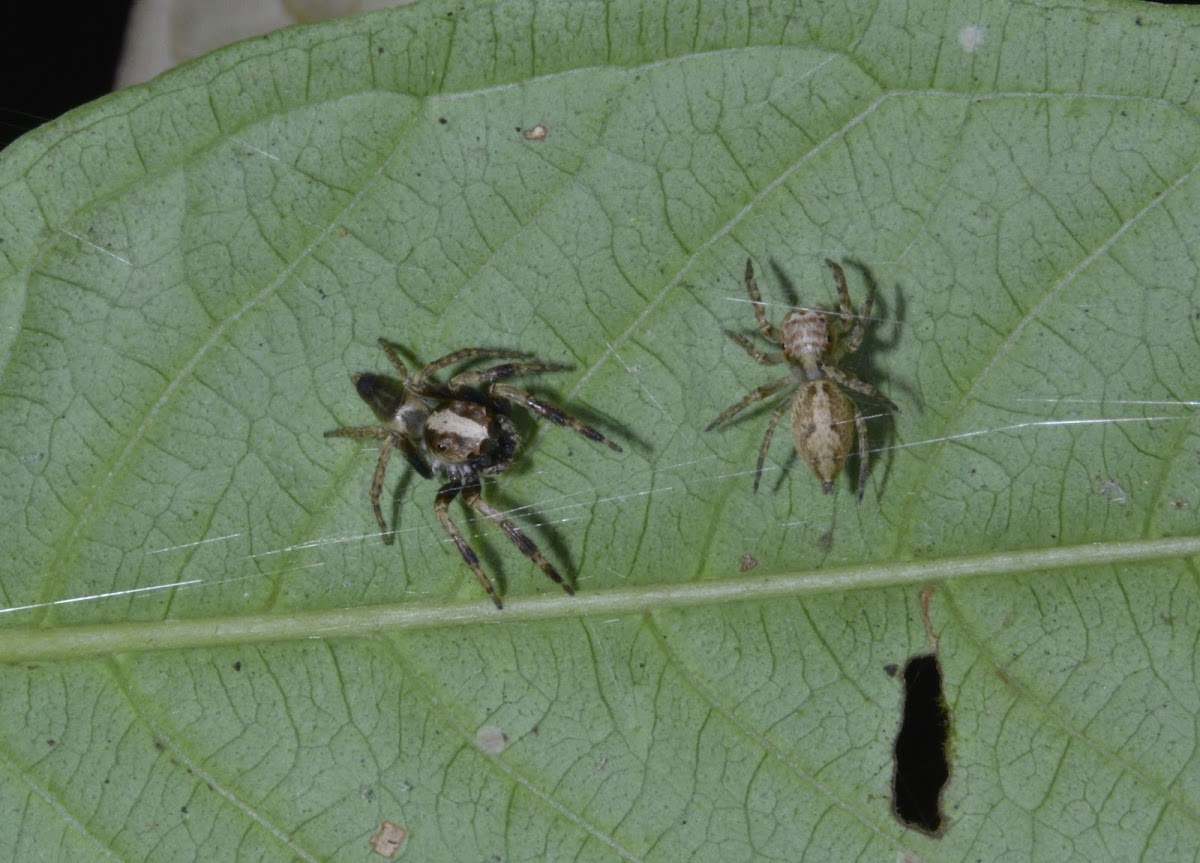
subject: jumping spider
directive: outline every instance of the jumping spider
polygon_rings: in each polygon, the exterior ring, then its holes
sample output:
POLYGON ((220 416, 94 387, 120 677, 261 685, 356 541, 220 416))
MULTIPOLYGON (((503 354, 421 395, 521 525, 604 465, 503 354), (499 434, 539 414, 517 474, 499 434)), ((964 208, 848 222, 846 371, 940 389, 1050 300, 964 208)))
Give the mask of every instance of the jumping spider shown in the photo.
POLYGON ((423 478, 447 477, 435 496, 434 509, 439 522, 498 609, 504 607, 479 559, 449 516, 448 506, 460 494, 465 505, 501 528, 516 547, 569 595, 575 592, 533 542, 514 522, 482 498, 483 477, 501 474, 513 464, 522 439, 508 415, 508 405, 516 405, 621 453, 621 447, 593 428, 540 397, 502 382, 513 377, 565 370, 566 366, 538 361, 521 352, 483 348, 464 348, 442 356, 410 375, 392 343, 380 337, 379 344, 399 377, 363 372, 352 375, 354 387, 379 420, 379 425, 344 427, 325 432, 325 437, 374 438, 382 442, 368 495, 385 544, 394 540, 381 511, 380 495, 392 451, 398 448, 413 469, 423 478), (430 379, 449 365, 482 358, 508 361, 484 369, 458 372, 442 385, 430 379))
POLYGON ((781 416, 790 403, 793 440, 796 450, 820 482, 825 493, 831 493, 850 451, 857 430, 859 470, 857 500, 862 502, 868 470, 868 441, 865 417, 845 390, 853 390, 896 412, 900 409, 877 389, 836 365, 842 357, 860 349, 869 323, 874 296, 870 292, 858 312, 853 309, 842 267, 830 259, 824 261, 832 272, 838 296, 839 311, 797 308, 789 312, 778 329, 768 321, 754 275, 752 261, 746 260, 745 287, 753 305, 759 331, 770 342, 782 348, 782 353, 759 351, 745 335, 727 330, 727 335, 762 365, 789 364, 790 374, 758 387, 724 410, 704 431, 709 431, 737 415, 752 404, 792 389, 795 393, 788 399, 781 400, 771 413, 757 459, 753 489, 757 491, 769 445, 781 416))

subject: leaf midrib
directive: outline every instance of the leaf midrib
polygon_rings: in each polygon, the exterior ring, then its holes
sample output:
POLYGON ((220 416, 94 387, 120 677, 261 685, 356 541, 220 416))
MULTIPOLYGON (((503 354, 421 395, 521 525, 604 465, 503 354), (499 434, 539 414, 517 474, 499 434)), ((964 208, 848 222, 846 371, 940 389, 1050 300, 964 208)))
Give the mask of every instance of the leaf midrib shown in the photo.
POLYGON ((512 599, 501 612, 483 600, 466 603, 407 603, 272 615, 226 616, 188 620, 106 624, 45 629, 13 629, 0 633, 0 662, 21 662, 159 650, 328 638, 361 637, 384 632, 486 624, 513 624, 556 619, 640 614, 674 608, 718 605, 873 588, 915 585, 1005 574, 1054 573, 1063 569, 1200 557, 1200 536, 1106 543, 1092 543, 1056 548, 917 561, 863 564, 824 570, 587 592, 572 596, 550 594, 540 597, 512 599))

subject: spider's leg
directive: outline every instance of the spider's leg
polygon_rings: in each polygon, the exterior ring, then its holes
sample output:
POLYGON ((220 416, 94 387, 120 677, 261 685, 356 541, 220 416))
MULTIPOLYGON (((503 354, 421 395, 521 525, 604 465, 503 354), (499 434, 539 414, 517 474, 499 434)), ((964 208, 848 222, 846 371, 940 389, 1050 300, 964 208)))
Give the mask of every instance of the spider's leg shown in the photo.
POLYGON ((512 521, 500 511, 482 499, 480 485, 476 482, 463 485, 462 491, 463 499, 467 505, 490 521, 496 524, 503 530, 510 540, 524 555, 535 563, 549 579, 560 585, 567 594, 574 595, 574 588, 565 581, 555 568, 544 556, 536 544, 512 521))
POLYGON ((873 386, 854 375, 832 365, 821 367, 826 377, 845 388, 862 394, 880 403, 890 410, 898 413, 900 408, 873 386))
POLYGON ((454 376, 447 382, 447 389, 452 392, 477 387, 513 377, 568 370, 570 366, 539 361, 506 363, 475 371, 464 372, 454 376))
POLYGON ((848 334, 843 349, 844 353, 853 354, 860 348, 868 327, 874 299, 873 292, 869 291, 861 308, 856 312, 851 301, 843 268, 832 260, 826 258, 825 262, 833 274, 838 297, 839 313, 839 322, 841 331, 848 334))
POLYGON ((849 293, 843 268, 836 262, 827 258, 824 262, 830 269, 834 279, 840 314, 847 323, 855 317, 855 312, 849 293))
POLYGON ((861 505, 864 495, 868 472, 868 459, 869 447, 866 422, 861 410, 855 405, 854 416, 858 441, 859 473, 857 491, 857 502, 861 505))
MULTIPOLYGON (((382 514, 379 501, 385 474, 393 447, 396 443, 396 435, 381 426, 367 426, 365 427, 343 427, 325 432, 324 437, 372 438, 382 440, 382 443, 369 494, 374 514, 380 528, 381 538, 387 545, 393 543, 393 537, 382 514)), ((403 451, 406 442, 402 441, 400 445, 403 451)))
POLYGON ((338 437, 384 439, 390 436, 391 432, 381 426, 363 426, 359 427, 342 427, 324 432, 323 436, 327 438, 338 437))
POLYGON ((767 454, 777 425, 785 410, 791 406, 791 400, 784 399, 773 410, 768 421, 765 433, 758 453, 755 471, 753 488, 754 494, 758 490, 767 454))
POLYGON ((782 353, 768 353, 758 350, 748 338, 741 334, 730 330, 725 330, 726 334, 741 347, 758 363, 764 365, 771 365, 783 363, 786 358, 782 353))
POLYGON ((385 544, 392 544, 394 538, 383 516, 380 504, 380 498, 386 471, 395 442, 395 435, 390 435, 383 440, 369 491, 369 497, 381 534, 381 538, 385 544))
POLYGON ((616 452, 623 452, 622 448, 599 431, 560 408, 526 391, 503 384, 496 383, 490 387, 489 392, 495 398, 517 404, 549 420, 557 425, 570 428, 588 439, 605 445, 616 452))
POLYGON ((777 328, 768 321, 765 312, 765 307, 755 279, 752 260, 747 258, 744 277, 744 284, 753 306, 756 319, 760 331, 766 339, 776 344, 782 344, 782 338, 777 328))
POLYGON ((790 375, 775 380, 755 388, 737 402, 729 406, 718 415, 703 431, 709 431, 733 417, 749 406, 757 402, 770 397, 791 384, 795 385, 795 379, 790 375))
POLYGON ((495 605, 497 609, 503 609, 503 604, 496 592, 493 584, 480 565, 477 555, 466 541, 449 515, 448 506, 463 488, 459 481, 452 480, 441 487, 437 493, 434 505, 435 513, 444 530, 456 545, 463 560, 473 572, 495 605))
POLYGON ((853 324, 850 330, 843 351, 850 354, 854 353, 860 348, 871 320, 871 316, 874 298, 874 294, 868 294, 859 310, 853 318, 853 324))
POLYGON ((432 361, 415 374, 408 382, 409 388, 417 392, 422 388, 426 379, 447 366, 466 360, 479 358, 498 359, 517 359, 529 356, 524 352, 501 349, 479 348, 464 348, 452 352, 432 361))
POLYGON ((405 364, 400 358, 396 349, 396 345, 383 337, 379 337, 377 341, 384 352, 388 360, 399 373, 401 380, 408 380, 408 372, 405 364))

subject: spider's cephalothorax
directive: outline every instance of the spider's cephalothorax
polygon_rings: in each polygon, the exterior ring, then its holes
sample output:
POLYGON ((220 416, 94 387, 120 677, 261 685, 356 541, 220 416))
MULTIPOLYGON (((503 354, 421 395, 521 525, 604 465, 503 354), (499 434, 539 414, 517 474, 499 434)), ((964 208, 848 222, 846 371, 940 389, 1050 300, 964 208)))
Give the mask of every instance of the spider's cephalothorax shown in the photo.
POLYGON ((792 398, 781 400, 771 413, 757 459, 753 488, 757 491, 769 445, 779 420, 790 404, 793 442, 798 453, 821 483, 823 491, 830 494, 857 437, 859 465, 857 497, 861 504, 867 478, 869 449, 865 417, 846 391, 854 391, 898 412, 897 406, 871 385, 836 365, 843 356, 857 352, 865 337, 874 297, 870 293, 857 313, 852 305, 842 267, 831 260, 824 261, 832 272, 838 296, 839 311, 793 308, 778 329, 767 320, 763 303, 754 276, 752 261, 746 260, 745 287, 753 305, 759 331, 770 342, 783 349, 781 353, 760 352, 746 336, 733 331, 725 332, 760 365, 789 364, 790 374, 757 387, 723 411, 705 430, 711 430, 755 403, 790 390, 792 398))
POLYGON ((434 507, 438 520, 498 609, 504 606, 476 556, 449 515, 448 506, 459 494, 468 507, 500 527, 516 547, 570 595, 574 592, 532 540, 503 513, 482 499, 482 478, 502 473, 512 465, 521 443, 517 428, 507 415, 508 405, 516 405, 619 452, 621 448, 600 432, 538 396, 502 382, 512 377, 564 370, 565 366, 532 360, 525 354, 506 350, 467 348, 449 353, 410 375, 392 343, 382 338, 378 341, 399 378, 362 371, 351 377, 357 391, 379 420, 379 425, 340 428, 325 432, 326 437, 377 438, 382 444, 368 495, 384 542, 391 543, 393 538, 382 513, 379 498, 391 453, 398 448, 413 469, 427 480, 440 475, 448 480, 436 493, 434 507), (480 358, 509 360, 484 369, 459 372, 443 384, 434 383, 431 376, 450 365, 480 358))

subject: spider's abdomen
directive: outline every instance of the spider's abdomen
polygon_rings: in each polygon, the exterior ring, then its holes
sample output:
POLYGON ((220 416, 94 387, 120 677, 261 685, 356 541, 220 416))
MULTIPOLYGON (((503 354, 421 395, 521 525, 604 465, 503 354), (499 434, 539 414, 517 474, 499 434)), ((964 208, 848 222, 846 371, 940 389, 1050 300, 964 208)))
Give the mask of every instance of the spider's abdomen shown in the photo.
POLYGON ((510 466, 519 443, 515 427, 508 418, 477 402, 454 400, 444 402, 431 412, 425 423, 424 441, 435 470, 443 470, 453 476, 463 472, 459 469, 486 474, 499 472, 510 466))
POLYGON ((795 449, 820 482, 825 493, 832 493, 835 478, 839 475, 852 448, 854 437, 855 408, 848 396, 834 382, 827 380, 816 380, 800 387, 794 397, 792 405, 792 431, 795 449))
POLYGON ((831 357, 833 349, 833 342, 827 320, 821 312, 814 310, 794 310, 786 316, 780 328, 784 352, 789 361, 802 367, 810 381, 822 376, 820 364, 831 357))

